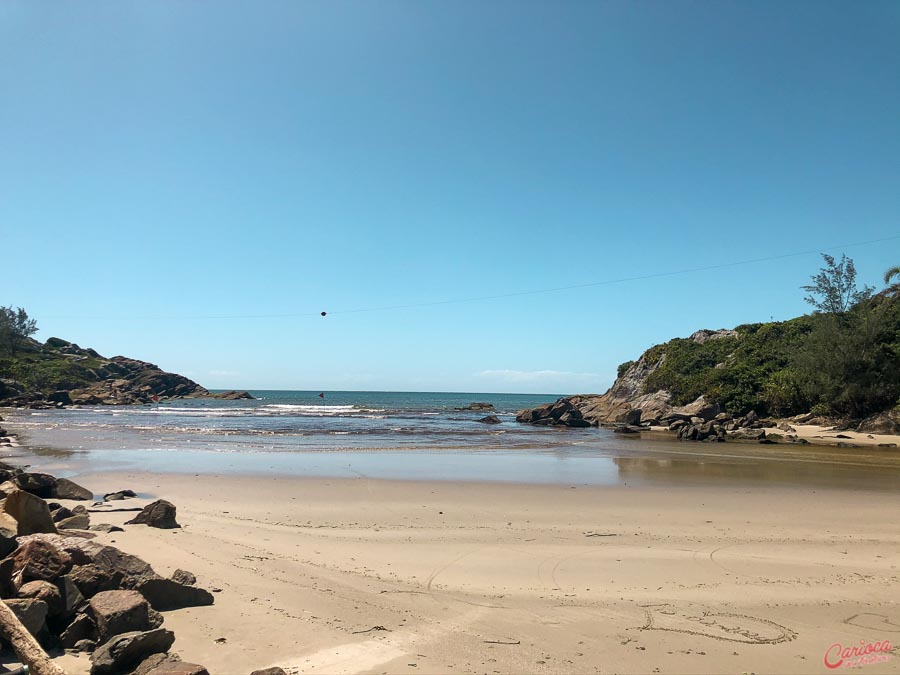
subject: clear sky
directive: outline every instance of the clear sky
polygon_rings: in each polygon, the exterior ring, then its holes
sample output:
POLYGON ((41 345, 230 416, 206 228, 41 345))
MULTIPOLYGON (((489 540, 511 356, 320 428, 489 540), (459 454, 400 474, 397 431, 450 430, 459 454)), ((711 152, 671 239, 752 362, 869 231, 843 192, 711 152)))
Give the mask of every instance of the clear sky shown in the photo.
POLYGON ((836 245, 900 235, 900 3, 876 1, 418 2, 35 1, 0 2, 0 304, 24 306, 39 323, 41 340, 56 335, 111 355, 123 353, 189 375, 207 387, 545 392, 604 391, 618 365, 655 343, 705 328, 791 317, 806 311, 800 289, 821 262, 810 254, 739 266, 507 298, 364 312, 340 312, 513 293, 642 276, 804 251, 845 252, 855 259, 863 281, 875 285, 886 268, 900 263, 900 240, 845 248, 836 245))

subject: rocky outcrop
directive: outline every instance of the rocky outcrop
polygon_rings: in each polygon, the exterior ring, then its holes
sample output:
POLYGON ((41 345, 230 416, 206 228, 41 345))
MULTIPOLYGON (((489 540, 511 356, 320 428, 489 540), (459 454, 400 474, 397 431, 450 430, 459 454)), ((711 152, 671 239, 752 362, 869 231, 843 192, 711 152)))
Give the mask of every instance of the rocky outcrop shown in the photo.
POLYGON ((250 394, 249 392, 245 391, 230 390, 225 392, 209 393, 209 397, 224 400, 255 400, 255 397, 250 394))
MULTIPOLYGON (((665 390, 647 391, 646 383, 649 377, 658 370, 665 360, 665 350, 650 348, 621 374, 607 392, 601 395, 580 395, 567 397, 549 405, 558 408, 566 402, 580 414, 571 418, 580 421, 570 426, 582 426, 581 421, 594 426, 626 424, 628 419, 637 419, 638 410, 643 426, 651 426, 671 413, 678 412, 693 414, 714 406, 702 396, 687 406, 674 406, 671 393, 665 390)), ((699 330, 687 339, 701 344, 717 339, 737 337, 736 330, 699 330)), ((546 405, 531 411, 521 411, 517 417, 517 421, 537 424, 559 423, 539 421, 546 418, 546 405)))
POLYGON ((588 427, 592 425, 583 416, 577 404, 570 398, 561 398, 555 402, 530 410, 520 411, 516 417, 516 421, 544 426, 588 427))
POLYGON ((249 393, 232 391, 214 395, 195 382, 181 375, 164 371, 155 364, 122 356, 107 358, 90 349, 81 348, 76 344, 57 338, 50 338, 43 344, 29 339, 23 350, 30 353, 30 363, 54 373, 45 390, 31 392, 23 383, 7 378, 0 378, 0 400, 3 404, 36 408, 61 407, 74 404, 108 405, 146 404, 163 398, 211 397, 233 399, 253 398, 249 393))

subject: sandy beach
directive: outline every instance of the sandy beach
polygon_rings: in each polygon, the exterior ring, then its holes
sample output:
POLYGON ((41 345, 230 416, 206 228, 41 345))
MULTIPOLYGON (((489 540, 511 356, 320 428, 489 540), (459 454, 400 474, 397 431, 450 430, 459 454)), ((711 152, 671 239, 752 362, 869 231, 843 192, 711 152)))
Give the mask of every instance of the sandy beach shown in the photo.
MULTIPOLYGON (((241 673, 276 664, 294 673, 620 673, 829 672, 822 661, 828 647, 886 640, 900 643, 900 498, 896 491, 828 488, 691 485, 679 487, 611 487, 337 479, 98 473, 77 478, 98 493, 129 487, 147 498, 161 496, 177 504, 182 530, 168 531, 131 525, 126 531, 97 537, 144 558, 165 575, 180 567, 195 572, 202 586, 219 589, 214 606, 166 612, 166 625, 177 632, 175 648, 185 660, 206 664, 211 673, 241 673)), ((65 656, 60 661, 70 673, 88 672, 88 657, 65 656)), ((124 523, 130 513, 93 514, 93 522, 124 523)), ((897 655, 891 662, 866 666, 866 672, 897 672, 897 655)))

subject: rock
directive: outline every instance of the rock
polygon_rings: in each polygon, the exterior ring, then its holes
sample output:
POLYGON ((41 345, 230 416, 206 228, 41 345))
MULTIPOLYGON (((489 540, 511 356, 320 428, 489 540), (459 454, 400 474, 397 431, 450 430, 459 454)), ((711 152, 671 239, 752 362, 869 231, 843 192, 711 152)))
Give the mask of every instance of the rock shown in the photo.
POLYGON ((60 594, 62 605, 60 615, 64 617, 69 617, 85 605, 85 598, 78 588, 72 580, 69 575, 63 575, 56 580, 56 586, 60 594))
POLYGON ((60 635, 60 640, 63 648, 66 649, 76 648, 77 643, 83 640, 91 640, 95 642, 97 633, 95 624, 93 620, 89 615, 83 613, 77 615, 73 621, 65 628, 60 635))
POLYGON ((501 420, 495 415, 488 415, 488 416, 478 419, 477 422, 488 424, 500 424, 501 420))
POLYGON ((148 671, 147 675, 209 675, 208 671, 204 666, 180 661, 169 661, 161 664, 152 670, 148 671))
POLYGON ((786 422, 783 422, 777 426, 778 429, 787 433, 796 433, 796 429, 786 422))
POLYGON ((729 433, 729 435, 734 438, 749 440, 758 440, 762 438, 765 438, 766 434, 765 430, 761 429, 755 429, 743 428, 729 433))
POLYGON ((148 630, 158 627, 161 623, 159 616, 151 616, 149 605, 146 600, 139 592, 130 590, 113 590, 98 593, 89 601, 90 613, 97 627, 98 641, 101 645, 113 636, 123 633, 148 630))
POLYGON ((17 534, 24 535, 39 533, 56 533, 56 529, 46 503, 44 500, 28 492, 20 490, 9 494, 0 504, 0 512, 5 513, 12 517, 17 522, 17 534))
POLYGON ((590 423, 582 418, 580 412, 576 411, 570 411, 563 414, 558 420, 557 424, 564 426, 575 428, 582 428, 591 427, 590 423))
POLYGON ((253 671, 250 675, 287 675, 286 671, 279 667, 271 667, 265 669, 257 670, 253 671))
POLYGON ((145 524, 151 527, 166 529, 180 528, 181 527, 176 521, 176 506, 165 500, 158 500, 146 506, 143 509, 136 517, 126 522, 125 524, 145 524))
POLYGON ((42 600, 31 598, 13 599, 3 600, 13 612, 23 625, 33 636, 37 636, 45 626, 48 610, 47 604, 42 600))
POLYGON ((91 598, 102 591, 110 591, 118 589, 124 576, 121 572, 109 570, 93 564, 74 567, 68 577, 85 598, 91 598))
POLYGON ((15 520, 6 514, 0 513, 0 558, 4 558, 14 551, 18 547, 17 536, 18 525, 15 520))
POLYGON ((188 571, 177 568, 170 578, 174 581, 182 585, 191 586, 195 585, 197 580, 195 575, 188 571))
POLYGON ((557 401, 532 410, 520 411, 515 419, 520 422, 542 425, 554 425, 576 427, 590 427, 590 422, 584 419, 580 410, 569 400, 562 398, 557 401))
POLYGON ((863 433, 878 434, 900 434, 900 411, 894 410, 871 416, 863 420, 858 426, 858 431, 863 433))
POLYGON ((89 528, 90 524, 90 518, 88 513, 74 515, 57 522, 57 528, 61 530, 70 529, 78 529, 85 530, 89 528))
POLYGON ((62 390, 57 390, 48 395, 47 400, 51 402, 57 403, 61 403, 65 405, 71 405, 71 400, 68 391, 62 390))
POLYGON ((783 435, 776 433, 771 433, 771 432, 766 434, 766 438, 771 441, 776 443, 780 442, 784 439, 783 435))
POLYGON ((638 434, 643 430, 639 427, 625 425, 624 426, 620 426, 613 429, 613 433, 624 434, 638 434))
POLYGON ((493 404, 485 402, 471 402, 468 406, 457 408, 457 410, 464 411, 492 411, 495 409, 493 404))
POLYGON ((759 420, 757 413, 751 409, 744 418, 743 422, 743 426, 749 426, 759 420))
POLYGON ((99 523, 101 524, 90 525, 88 529, 92 531, 96 531, 108 533, 118 532, 122 532, 125 530, 118 526, 106 523, 99 523))
POLYGON ((42 498, 48 498, 52 496, 52 491, 56 484, 57 479, 51 475, 40 473, 29 473, 23 472, 16 475, 12 480, 20 489, 42 498))
POLYGON ((82 639, 75 643, 74 648, 75 651, 88 653, 92 652, 96 649, 97 645, 96 641, 88 639, 82 639))
POLYGON ((70 570, 72 563, 70 556, 66 553, 50 543, 39 540, 29 540, 21 544, 13 556, 12 580, 19 587, 28 582, 34 580, 52 581, 70 570))
POLYGON ((137 497, 136 493, 128 488, 124 490, 120 490, 116 492, 110 493, 105 494, 103 499, 108 502, 109 501, 122 500, 137 497))
POLYGON ((65 507, 57 505, 59 507, 55 509, 51 509, 51 517, 54 522, 58 522, 69 518, 73 515, 71 510, 65 507))
POLYGON ((50 496, 55 498, 82 501, 94 500, 92 491, 79 485, 72 481, 64 478, 58 478, 50 496))
POLYGON ((115 636, 99 647, 92 655, 91 675, 115 675, 128 672, 129 668, 138 664, 152 654, 165 652, 170 649, 174 641, 174 632, 160 628, 143 632, 130 632, 115 636))
POLYGON ((642 413, 641 409, 633 408, 617 416, 616 422, 631 426, 636 426, 641 424, 642 413))
POLYGON ((160 611, 166 611, 188 607, 213 605, 214 601, 213 595, 209 592, 198 587, 181 584, 173 580, 160 577, 146 580, 138 585, 137 589, 147 600, 153 609, 160 611))
POLYGON ((211 394, 210 397, 223 400, 256 400, 248 391, 240 391, 232 390, 224 392, 211 394))
POLYGON ((682 427, 689 423, 682 419, 675 419, 668 427, 668 431, 678 431, 682 427))
POLYGON ((181 661, 180 656, 174 653, 157 653, 149 656, 145 659, 132 671, 130 675, 147 675, 157 667, 165 663, 175 663, 181 661))
POLYGON ((101 546, 98 550, 91 552, 91 562, 109 574, 120 578, 122 587, 126 589, 136 589, 139 584, 149 579, 160 578, 148 563, 137 557, 123 552, 111 546, 101 546))
POLYGON ((48 615, 53 616, 61 614, 63 609, 63 600, 59 589, 52 583, 42 580, 35 580, 26 583, 21 586, 18 593, 18 598, 28 598, 42 600, 47 606, 48 615))

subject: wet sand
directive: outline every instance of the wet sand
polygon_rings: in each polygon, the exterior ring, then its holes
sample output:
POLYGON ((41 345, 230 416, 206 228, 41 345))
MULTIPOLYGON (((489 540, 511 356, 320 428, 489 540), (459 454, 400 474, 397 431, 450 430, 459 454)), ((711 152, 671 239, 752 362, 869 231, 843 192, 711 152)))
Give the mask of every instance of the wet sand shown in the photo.
MULTIPOLYGON (((186 660, 205 664, 212 673, 244 673, 275 664, 297 673, 609 673, 827 672, 822 659, 830 645, 889 639, 900 644, 900 494, 895 490, 806 485, 708 480, 666 485, 529 485, 477 482, 129 473, 81 475, 78 480, 98 493, 126 488, 175 502, 183 528, 174 532, 130 525, 126 532, 97 537, 147 559, 162 574, 181 567, 196 573, 202 586, 220 588, 215 606, 166 612, 166 626, 176 631, 175 649, 186 660)), ((87 672, 88 658, 67 656, 62 659, 70 673, 87 672)), ((897 672, 899 655, 892 662, 866 666, 866 673, 897 672)), ((123 523, 131 514, 93 514, 93 522, 123 523)))

